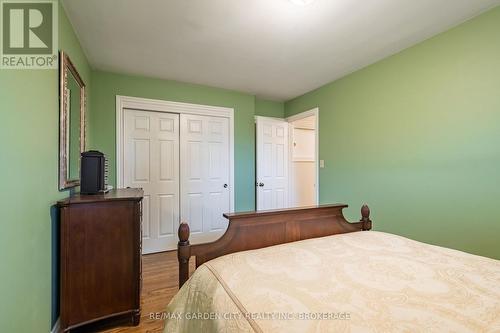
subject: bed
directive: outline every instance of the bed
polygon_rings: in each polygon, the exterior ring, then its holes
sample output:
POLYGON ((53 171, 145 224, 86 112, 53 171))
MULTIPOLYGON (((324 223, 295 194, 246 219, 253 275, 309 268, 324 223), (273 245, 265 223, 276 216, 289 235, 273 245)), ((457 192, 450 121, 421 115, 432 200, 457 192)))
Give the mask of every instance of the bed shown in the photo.
POLYGON ((181 288, 167 307, 165 332, 495 332, 500 332, 500 261, 422 243, 387 233, 372 231, 368 206, 363 206, 361 221, 349 224, 343 217, 342 210, 347 205, 332 205, 307 208, 225 215, 230 221, 227 232, 216 242, 194 245, 189 245, 189 226, 183 223, 179 229, 179 280, 181 288), (188 264, 193 255, 196 259, 196 270, 189 279, 188 264))

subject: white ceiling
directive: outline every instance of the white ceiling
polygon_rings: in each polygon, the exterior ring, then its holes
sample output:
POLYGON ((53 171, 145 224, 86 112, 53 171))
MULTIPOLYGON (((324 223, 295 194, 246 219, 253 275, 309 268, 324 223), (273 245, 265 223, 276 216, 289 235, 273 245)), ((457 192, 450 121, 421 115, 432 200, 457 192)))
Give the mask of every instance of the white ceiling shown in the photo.
POLYGON ((437 34, 492 7, 500 4, 500 0, 316 0, 308 6, 297 6, 285 0, 64 0, 65 8, 92 66, 96 69, 155 77, 230 89, 253 94, 263 98, 285 100, 298 96, 437 34))

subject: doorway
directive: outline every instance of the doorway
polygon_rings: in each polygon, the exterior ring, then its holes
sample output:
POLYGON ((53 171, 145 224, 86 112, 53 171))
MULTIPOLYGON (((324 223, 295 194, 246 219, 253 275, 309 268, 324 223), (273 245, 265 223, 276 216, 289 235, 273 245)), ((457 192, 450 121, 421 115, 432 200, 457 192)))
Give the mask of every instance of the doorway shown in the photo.
POLYGON ((319 204, 319 109, 317 108, 283 119, 256 116, 256 210, 278 209, 292 207, 313 206, 319 204))
POLYGON ((299 207, 312 206, 317 204, 317 180, 316 133, 317 129, 316 120, 316 115, 306 115, 305 117, 289 121, 290 137, 289 179, 290 197, 290 207, 299 207))

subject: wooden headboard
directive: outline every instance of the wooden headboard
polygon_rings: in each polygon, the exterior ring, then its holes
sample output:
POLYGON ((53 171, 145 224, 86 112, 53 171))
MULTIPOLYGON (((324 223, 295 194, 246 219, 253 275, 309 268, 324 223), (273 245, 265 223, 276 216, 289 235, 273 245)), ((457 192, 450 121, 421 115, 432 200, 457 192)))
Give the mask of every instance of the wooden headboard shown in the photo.
POLYGON ((366 204, 361 209, 361 222, 351 223, 347 222, 343 215, 342 210, 348 206, 344 204, 324 205, 311 207, 264 211, 224 214, 229 221, 228 228, 222 237, 213 242, 194 245, 190 245, 189 239, 190 231, 187 223, 181 223, 178 232, 179 288, 189 279, 189 261, 191 256, 195 256, 197 267, 210 260, 224 255, 236 252, 256 249, 291 242, 307 239, 371 229, 370 210, 366 204))

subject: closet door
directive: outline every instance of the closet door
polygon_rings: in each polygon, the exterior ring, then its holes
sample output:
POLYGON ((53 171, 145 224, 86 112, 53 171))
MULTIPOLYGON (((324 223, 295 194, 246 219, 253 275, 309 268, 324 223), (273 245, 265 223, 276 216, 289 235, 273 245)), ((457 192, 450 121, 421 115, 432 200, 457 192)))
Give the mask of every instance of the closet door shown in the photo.
POLYGON ((223 217, 223 213, 230 212, 230 206, 229 161, 229 118, 181 114, 180 118, 181 138, 180 148, 181 164, 181 220, 189 223, 191 234, 190 241, 196 243, 216 240, 224 233, 227 227, 227 220, 223 217))
POLYGON ((125 110, 123 127, 124 133, 124 159, 123 163, 124 187, 144 188, 142 229, 143 245, 143 253, 150 253, 176 249, 178 240, 177 235, 179 217, 179 114, 174 114, 135 110, 125 110))

